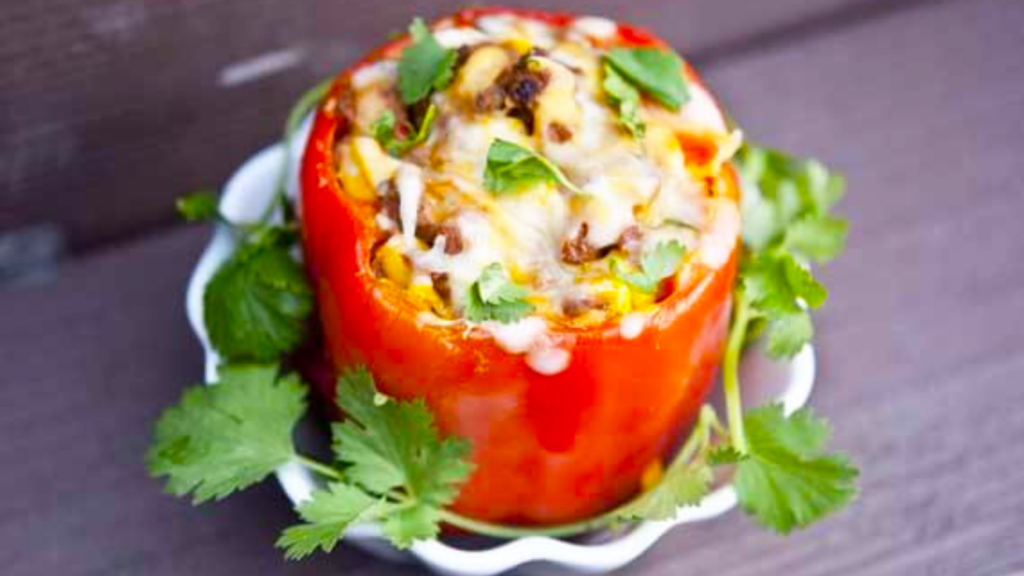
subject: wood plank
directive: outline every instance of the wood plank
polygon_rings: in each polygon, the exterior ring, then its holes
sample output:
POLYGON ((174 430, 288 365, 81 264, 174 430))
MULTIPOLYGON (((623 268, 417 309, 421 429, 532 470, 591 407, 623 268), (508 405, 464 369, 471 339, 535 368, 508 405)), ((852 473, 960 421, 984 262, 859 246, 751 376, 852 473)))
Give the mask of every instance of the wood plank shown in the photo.
MULTIPOLYGON (((0 146, 0 230, 47 222, 56 224, 68 235, 70 249, 79 251, 171 223, 173 199, 198 187, 217 187, 248 154, 275 138, 288 105, 301 91, 377 44, 387 33, 405 28, 412 14, 442 15, 464 4, 461 0, 394 2, 372 0, 299 2, 267 0, 193 0, 170 2, 48 0, 37 2, 5 2, 0 7, 0 146), (263 55, 280 71, 245 84, 223 85, 237 66, 263 55)), ((632 2, 574 0, 559 5, 565 9, 613 15, 655 29, 688 52, 721 54, 717 48, 735 46, 745 38, 792 27, 804 21, 855 14, 859 6, 893 6, 877 0, 778 0, 771 2, 722 3, 715 0, 632 2)), ((528 0, 509 1, 512 5, 536 5, 528 0)))

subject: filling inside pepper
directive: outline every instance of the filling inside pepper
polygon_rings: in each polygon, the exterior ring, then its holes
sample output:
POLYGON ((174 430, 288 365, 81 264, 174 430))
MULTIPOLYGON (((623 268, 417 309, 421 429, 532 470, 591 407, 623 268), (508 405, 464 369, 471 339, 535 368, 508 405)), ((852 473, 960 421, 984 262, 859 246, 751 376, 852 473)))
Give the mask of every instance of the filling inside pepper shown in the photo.
POLYGON ((683 290, 726 262, 740 232, 737 202, 724 194, 723 166, 740 145, 741 134, 729 131, 710 94, 689 79, 678 56, 663 48, 626 46, 613 22, 585 16, 562 28, 521 16, 484 16, 469 26, 447 19, 430 30, 417 22, 408 46, 354 71, 341 109, 350 126, 337 142, 338 173, 344 192, 359 201, 374 202, 380 238, 372 254, 372 266, 382 281, 397 284, 434 319, 510 322, 534 315, 559 325, 593 325, 651 309, 674 291, 683 290))

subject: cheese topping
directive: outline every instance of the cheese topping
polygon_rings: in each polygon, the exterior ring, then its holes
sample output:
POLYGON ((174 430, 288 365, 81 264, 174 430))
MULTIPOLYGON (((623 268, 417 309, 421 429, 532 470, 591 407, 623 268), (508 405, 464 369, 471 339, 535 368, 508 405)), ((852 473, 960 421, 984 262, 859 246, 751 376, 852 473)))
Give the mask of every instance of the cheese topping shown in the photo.
POLYGON ((658 301, 699 275, 696 271, 724 266, 738 238, 740 214, 734 201, 719 192, 719 173, 741 142, 741 134, 731 132, 709 93, 696 83, 687 83, 689 98, 678 110, 670 110, 645 93, 636 111, 643 133, 626 130, 618 104, 605 91, 605 53, 618 41, 618 25, 603 18, 581 17, 562 30, 530 18, 504 15, 482 17, 471 27, 444 20, 432 30, 437 45, 458 51, 451 83, 414 105, 404 105, 399 90, 399 52, 359 69, 351 76, 350 129, 338 143, 338 174, 345 192, 360 201, 375 201, 380 207, 375 221, 382 239, 372 258, 381 280, 399 283, 424 310, 420 317, 448 321, 467 317, 476 286, 487 268, 498 263, 511 282, 525 290, 523 300, 531 315, 504 323, 491 319, 479 325, 510 353, 525 355, 528 364, 542 374, 558 373, 572 361, 570 353, 554 345, 545 330, 549 323, 573 325, 620 321, 622 338, 637 338, 658 301), (512 144, 535 156, 531 170, 557 170, 559 177, 539 177, 511 191, 496 192, 488 182, 489 152, 497 140, 512 144), (611 263, 644 274, 649 256, 668 244, 684 248, 675 272, 643 284, 617 271, 611 263), (391 114, 397 139, 411 139, 420 129, 431 106, 436 113, 423 141, 397 152, 378 133, 381 119, 391 114))

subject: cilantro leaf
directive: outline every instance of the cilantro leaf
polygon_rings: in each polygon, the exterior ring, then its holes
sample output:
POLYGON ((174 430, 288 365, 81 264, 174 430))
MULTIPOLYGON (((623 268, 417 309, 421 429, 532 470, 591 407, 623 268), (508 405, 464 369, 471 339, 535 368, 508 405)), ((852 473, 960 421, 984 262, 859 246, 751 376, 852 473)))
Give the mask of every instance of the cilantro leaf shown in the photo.
POLYGON ((658 484, 627 504, 617 509, 612 513, 617 519, 630 521, 643 520, 663 520, 676 517, 679 507, 697 505, 709 491, 713 478, 713 473, 707 462, 711 448, 711 435, 715 428, 720 425, 713 408, 706 404, 701 410, 694 427, 679 453, 665 472, 658 484))
POLYGON ((556 183, 577 194, 585 194, 585 192, 571 182, 557 166, 533 151, 508 141, 496 138, 489 147, 487 157, 483 183, 485 188, 495 194, 505 194, 519 192, 538 184, 547 182, 556 183))
POLYGON ((469 476, 473 467, 467 460, 471 448, 465 440, 451 438, 442 440, 434 424, 432 415, 424 400, 377 402, 378 393, 371 375, 363 367, 344 374, 338 381, 337 402, 347 417, 343 422, 332 426, 333 446, 337 459, 347 465, 345 473, 348 480, 368 493, 399 498, 400 504, 382 516, 385 535, 399 548, 408 547, 415 540, 436 537, 441 508, 451 503, 458 494, 458 488, 469 476))
POLYGON ((685 247, 677 240, 658 243, 653 250, 645 253, 641 256, 641 265, 639 271, 629 270, 616 258, 609 260, 612 271, 628 284, 640 291, 647 293, 652 293, 656 291, 662 280, 671 276, 679 270, 686 252, 685 247))
POLYGON ((220 214, 217 199, 212 193, 203 191, 194 193, 178 198, 175 204, 178 212, 187 222, 198 222, 214 220, 220 218, 220 214))
POLYGON ((614 48, 605 55, 605 61, 640 89, 671 110, 677 110, 689 100, 689 90, 683 75, 681 59, 671 51, 658 48, 614 48))
POLYGON ((658 485, 624 507, 619 512, 621 519, 636 521, 649 520, 654 521, 670 519, 675 517, 680 507, 697 505, 709 491, 713 476, 711 468, 707 464, 699 463, 686 467, 682 467, 670 474, 666 474, 658 485))
POLYGON ((371 496, 362 490, 342 482, 333 482, 323 489, 315 491, 310 500, 299 505, 297 510, 304 523, 289 527, 283 531, 276 544, 280 548, 284 548, 287 559, 294 560, 304 558, 319 549, 330 553, 344 534, 350 524, 359 521, 367 521, 378 517, 388 511, 388 505, 382 500, 371 496))
POLYGON ((640 102, 640 93, 634 86, 629 83, 609 64, 605 62, 604 69, 604 79, 602 85, 608 97, 610 103, 618 108, 619 121, 635 139, 642 139, 645 132, 645 123, 639 118, 640 102))
POLYGON ((827 293, 823 286, 816 281, 807 268, 801 265, 789 254, 762 253, 749 258, 743 265, 741 277, 745 288, 748 292, 755 308, 792 309, 800 309, 799 301, 804 301, 810 308, 817 308, 825 302, 827 293))
POLYGON ((512 322, 529 314, 534 308, 526 299, 528 293, 526 289, 513 283, 499 263, 493 263, 485 267, 479 279, 470 286, 466 301, 465 316, 467 320, 475 322, 494 320, 504 323, 512 322))
POLYGON ((734 483, 741 506, 767 528, 783 533, 805 526, 846 505, 856 496, 855 480, 859 474, 846 457, 838 454, 822 454, 829 435, 827 423, 813 416, 809 408, 802 408, 787 418, 780 404, 750 410, 744 418, 748 449, 738 463, 734 483))
POLYGON ((792 157, 773 149, 744 145, 736 159, 744 184, 744 193, 742 201, 744 243, 752 250, 772 249, 781 246, 803 259, 824 262, 833 259, 843 248, 847 232, 846 222, 828 215, 828 211, 844 194, 844 179, 816 161, 792 157))
POLYGON ((286 240, 278 229, 272 229, 254 242, 243 245, 213 276, 204 295, 204 320, 213 347, 226 358, 233 361, 272 361, 301 344, 307 333, 307 320, 312 311, 312 293, 301 265, 296 262, 289 253, 286 240))
POLYGON ((457 54, 455 50, 443 47, 432 34, 422 19, 416 17, 409 28, 413 42, 403 50, 398 67, 398 84, 403 103, 407 105, 413 104, 427 97, 432 90, 443 90, 452 81, 457 54))
POLYGON ((816 309, 826 300, 826 291, 814 278, 804 263, 811 261, 825 262, 835 257, 843 248, 847 231, 847 223, 829 215, 828 211, 843 195, 843 180, 816 161, 794 158, 776 150, 745 145, 737 158, 744 184, 743 209, 743 237, 746 254, 739 281, 750 301, 752 323, 747 338, 766 331, 769 356, 789 357, 797 353, 813 336, 813 325, 810 315, 801 305, 816 309))
POLYGON ((186 390, 179 404, 166 410, 156 424, 154 441, 147 455, 147 466, 153 477, 167 477, 167 491, 179 496, 191 493, 196 504, 213 499, 218 500, 258 482, 295 456, 291 431, 306 409, 306 389, 295 375, 277 379, 277 366, 226 366, 221 368, 220 382, 212 386, 197 386, 186 390))
POLYGON ((767 328, 767 351, 770 357, 777 358, 788 358, 794 356, 812 339, 814 334, 813 325, 809 314, 803 310, 788 310, 786 311, 773 311, 766 315, 768 321, 767 328))
POLYGON ((784 236, 783 247, 794 253, 799 254, 810 260, 818 262, 827 262, 832 260, 843 250, 848 230, 848 224, 843 220, 828 216, 808 216, 797 220, 790 224, 784 236))
POLYGON ((748 260, 741 268, 741 282, 744 288, 743 297, 749 299, 752 318, 766 320, 769 355, 773 357, 792 357, 813 337, 813 326, 809 315, 801 304, 814 308, 823 304, 827 295, 825 290, 813 277, 810 272, 788 254, 763 253, 748 260))
POLYGON ((426 141, 438 114, 436 105, 430 104, 418 129, 412 137, 404 140, 397 137, 396 132, 396 120, 392 111, 387 111, 370 126, 374 137, 388 153, 397 157, 420 145, 426 141))
POLYGON ((768 353, 773 357, 792 357, 813 337, 813 326, 809 315, 800 303, 812 308, 822 306, 828 294, 806 268, 802 266, 789 254, 762 253, 752 257, 742 265, 740 279, 744 289, 744 297, 749 298, 752 317, 767 320, 768 353))

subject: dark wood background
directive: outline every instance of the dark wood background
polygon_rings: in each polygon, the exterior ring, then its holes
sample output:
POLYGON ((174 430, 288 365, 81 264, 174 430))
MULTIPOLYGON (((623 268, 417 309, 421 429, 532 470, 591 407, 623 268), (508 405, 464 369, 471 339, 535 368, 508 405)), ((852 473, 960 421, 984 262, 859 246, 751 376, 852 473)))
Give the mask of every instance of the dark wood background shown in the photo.
MULTIPOLYGON (((753 139, 820 157, 848 173, 849 195, 842 208, 854 225, 848 254, 824 272, 833 296, 819 319, 820 382, 812 402, 835 423, 836 445, 854 454, 864 470, 862 499, 850 510, 805 532, 784 539, 761 532, 739 514, 675 531, 626 573, 645 575, 1006 575, 1024 568, 1024 189, 1024 2, 1017 0, 701 0, 630 2, 578 0, 557 5, 642 23, 670 40, 695 62, 753 139)), ((4 575, 413 574, 421 569, 384 564, 350 548, 301 564, 286 564, 272 547, 275 534, 293 519, 283 495, 271 483, 222 504, 197 509, 165 496, 145 474, 142 459, 154 417, 201 374, 201 359, 183 315, 183 285, 210 231, 174 224, 172 198, 195 187, 217 187, 249 153, 273 139, 290 100, 317 79, 338 69, 415 15, 440 15, 456 2, 214 0, 7 0, 0 5, 0 260, 25 254, 1 248, 17 230, 42 230, 65 241, 68 251, 50 275, 0 288, 0 562, 4 575), (242 82, 247 62, 266 54, 289 66, 272 75, 242 82)))

